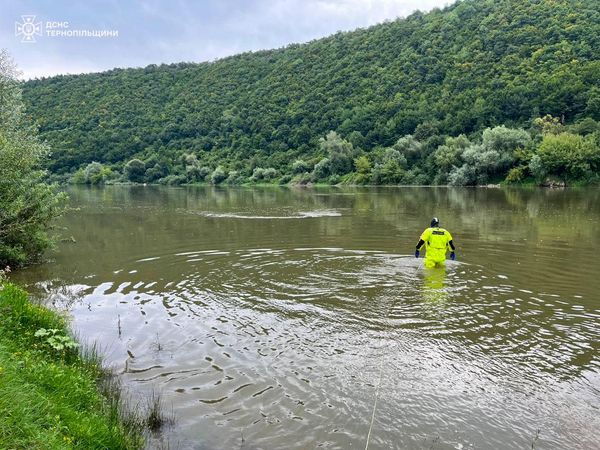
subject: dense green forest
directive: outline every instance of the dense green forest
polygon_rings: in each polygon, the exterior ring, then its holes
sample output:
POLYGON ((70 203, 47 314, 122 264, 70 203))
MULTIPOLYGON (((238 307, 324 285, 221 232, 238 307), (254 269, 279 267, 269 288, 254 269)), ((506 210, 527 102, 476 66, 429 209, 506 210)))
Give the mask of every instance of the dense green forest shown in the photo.
POLYGON ((495 182, 542 182, 550 178, 562 182, 598 182, 600 169, 600 0, 463 0, 451 6, 370 27, 280 49, 242 54, 213 62, 164 65, 135 69, 118 69, 96 74, 59 76, 25 82, 23 88, 27 110, 53 151, 50 169, 56 179, 84 183, 100 183, 111 180, 173 184, 201 182, 222 183, 266 182, 271 183, 444 184, 471 185, 495 182))

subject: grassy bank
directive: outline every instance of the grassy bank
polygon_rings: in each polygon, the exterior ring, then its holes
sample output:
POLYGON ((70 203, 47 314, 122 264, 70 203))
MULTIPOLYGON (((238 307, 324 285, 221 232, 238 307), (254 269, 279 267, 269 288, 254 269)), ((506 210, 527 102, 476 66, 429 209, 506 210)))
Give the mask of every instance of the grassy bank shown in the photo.
POLYGON ((31 304, 26 293, 15 285, 6 282, 0 286, 0 449, 68 449, 72 448, 91 449, 137 449, 143 445, 142 431, 145 424, 133 415, 124 413, 121 404, 118 389, 106 382, 106 375, 97 358, 92 355, 81 356, 76 342, 70 338, 66 321, 60 315, 41 306, 31 304))

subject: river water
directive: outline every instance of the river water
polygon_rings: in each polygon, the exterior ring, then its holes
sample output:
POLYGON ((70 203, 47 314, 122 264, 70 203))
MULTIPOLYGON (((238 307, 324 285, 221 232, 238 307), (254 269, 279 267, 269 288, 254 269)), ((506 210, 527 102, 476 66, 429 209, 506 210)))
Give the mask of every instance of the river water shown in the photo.
POLYGON ((431 449, 600 449, 600 269, 600 190, 539 190, 404 188, 327 189, 114 187, 69 189, 73 208, 58 223, 62 238, 49 262, 12 274, 42 299, 71 312, 73 327, 84 342, 97 342, 133 396, 159 389, 177 422, 163 436, 172 448, 245 449, 365 448, 370 427, 369 449, 431 449), (425 269, 413 254, 417 239, 434 214, 453 233, 458 258, 444 269, 425 269))

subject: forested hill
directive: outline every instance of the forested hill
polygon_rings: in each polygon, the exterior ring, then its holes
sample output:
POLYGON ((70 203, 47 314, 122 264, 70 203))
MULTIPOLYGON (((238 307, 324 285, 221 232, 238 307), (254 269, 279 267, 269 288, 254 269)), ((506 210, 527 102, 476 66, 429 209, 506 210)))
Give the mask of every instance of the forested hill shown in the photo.
MULTIPOLYGON (((472 140, 480 139, 483 129, 505 124, 508 128, 530 127, 534 118, 549 115, 568 125, 586 118, 600 120, 600 0, 465 0, 441 10, 415 14, 403 19, 276 50, 246 53, 213 62, 150 66, 139 69, 118 69, 96 74, 60 76, 25 82, 24 97, 28 113, 39 123, 41 135, 53 146, 51 169, 55 174, 73 172, 96 160, 117 173, 133 158, 135 167, 127 167, 131 179, 154 181, 172 175, 197 181, 220 166, 224 180, 232 170, 239 177, 250 176, 255 168, 272 168, 271 175, 311 172, 329 149, 322 139, 331 129, 330 144, 343 150, 349 140, 354 158, 347 171, 367 172, 386 160, 375 157, 408 134, 419 144, 418 151, 401 155, 399 166, 405 171, 418 164, 419 182, 432 182, 436 170, 427 159, 450 136, 465 134, 472 140)), ((344 171, 329 167, 323 174, 344 175, 344 171)))

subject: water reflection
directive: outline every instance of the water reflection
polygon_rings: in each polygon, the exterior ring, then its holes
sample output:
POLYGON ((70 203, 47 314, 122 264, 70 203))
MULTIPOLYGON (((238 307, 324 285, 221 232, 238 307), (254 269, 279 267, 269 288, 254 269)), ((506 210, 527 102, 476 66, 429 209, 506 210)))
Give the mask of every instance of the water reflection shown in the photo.
POLYGON ((600 230, 592 225, 600 219, 600 201, 598 190, 572 191, 419 188, 329 189, 226 189, 209 187, 182 189, 137 186, 70 190, 74 209, 59 224, 75 242, 61 242, 52 262, 12 274, 43 298, 70 310, 76 330, 86 339, 98 341, 106 350, 107 357, 134 392, 159 387, 173 405, 178 418, 173 447, 219 449, 240 447, 257 448, 363 448, 382 360, 381 394, 370 448, 528 448, 540 428, 539 448, 597 448, 600 444, 593 427, 600 424, 598 335, 600 314, 597 298, 600 281, 591 262, 600 248, 600 230), (434 214, 452 230, 460 262, 448 262, 446 270, 423 268, 413 255, 415 236, 434 214))
POLYGON ((435 305, 442 305, 448 300, 449 296, 445 286, 446 276, 446 268, 431 268, 423 267, 423 297, 425 302, 435 305))

